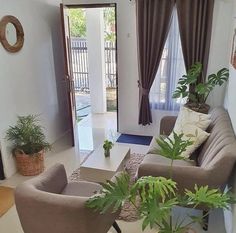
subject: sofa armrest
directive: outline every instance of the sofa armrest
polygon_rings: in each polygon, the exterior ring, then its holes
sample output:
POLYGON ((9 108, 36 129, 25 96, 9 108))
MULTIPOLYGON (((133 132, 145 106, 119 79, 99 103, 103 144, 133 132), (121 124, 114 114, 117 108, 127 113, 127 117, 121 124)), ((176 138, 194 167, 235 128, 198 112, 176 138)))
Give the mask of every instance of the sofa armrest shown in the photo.
POLYGON ((169 135, 172 131, 174 127, 177 117, 178 116, 166 116, 162 118, 160 124, 160 135, 169 135))

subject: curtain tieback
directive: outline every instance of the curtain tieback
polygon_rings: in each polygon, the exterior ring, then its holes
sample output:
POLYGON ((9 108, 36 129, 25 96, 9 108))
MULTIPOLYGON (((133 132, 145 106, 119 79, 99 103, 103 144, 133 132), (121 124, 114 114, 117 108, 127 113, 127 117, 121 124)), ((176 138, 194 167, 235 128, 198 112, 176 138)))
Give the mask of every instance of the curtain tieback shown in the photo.
POLYGON ((147 96, 149 95, 150 90, 142 87, 140 87, 140 88, 142 95, 147 96))

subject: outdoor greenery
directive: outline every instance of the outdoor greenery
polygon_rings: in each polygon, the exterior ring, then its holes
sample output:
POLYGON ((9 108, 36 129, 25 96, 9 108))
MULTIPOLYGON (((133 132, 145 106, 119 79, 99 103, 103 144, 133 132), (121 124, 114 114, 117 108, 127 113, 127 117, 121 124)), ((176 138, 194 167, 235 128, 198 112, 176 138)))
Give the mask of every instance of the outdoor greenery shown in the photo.
POLYGON ((146 229, 149 225, 150 229, 157 225, 159 229, 158 233, 187 233, 192 223, 203 223, 203 217, 191 216, 189 222, 185 223, 187 219, 182 219, 178 215, 177 222, 173 223, 172 208, 177 205, 182 206, 187 206, 196 208, 202 204, 210 209, 217 208, 228 208, 228 204, 234 201, 232 197, 229 193, 223 193, 217 189, 210 189, 208 186, 200 187, 196 185, 193 191, 185 190, 184 194, 177 189, 178 185, 172 178, 172 165, 174 160, 187 160, 180 155, 188 146, 193 143, 189 140, 183 140, 183 134, 178 135, 174 132, 174 139, 166 141, 162 138, 156 139, 160 149, 157 149, 158 154, 170 159, 170 178, 146 176, 138 179, 134 184, 130 185, 130 177, 126 172, 117 177, 115 182, 109 180, 106 184, 102 184, 103 188, 100 193, 94 196, 87 202, 87 206, 102 213, 112 210, 115 212, 121 208, 127 200, 137 209, 137 210, 142 220, 142 230, 146 229))
POLYGON ((216 74, 212 74, 208 76, 207 81, 203 83, 199 83, 197 78, 201 75, 202 71, 202 64, 197 62, 197 63, 193 64, 189 70, 188 70, 186 75, 184 75, 179 79, 177 88, 173 95, 173 98, 178 98, 182 97, 183 98, 187 97, 189 102, 204 104, 206 101, 210 93, 215 87, 216 86, 221 86, 228 80, 229 76, 229 70, 226 68, 220 69, 216 74), (190 92, 190 85, 192 89, 190 92))
POLYGON ((12 142, 13 144, 13 154, 15 150, 21 150, 25 153, 29 155, 32 155, 39 152, 43 149, 46 151, 51 149, 51 145, 46 141, 46 138, 43 132, 43 128, 40 124, 39 126, 38 116, 34 115, 30 115, 26 116, 18 116, 16 125, 12 126, 10 126, 6 133, 6 139, 12 142))
POLYGON ((86 14, 84 9, 71 9, 69 10, 70 26, 70 30, 71 36, 76 37, 85 38, 86 36, 86 14))
MULTIPOLYGON (((86 13, 85 9, 78 8, 76 9, 70 9, 69 12, 70 24, 70 28, 71 36, 73 37, 86 38, 86 13)), ((113 8, 107 7, 109 8, 104 8, 104 24, 105 26, 104 30, 105 36, 105 41, 107 41, 114 42, 116 37, 115 36, 115 32, 111 31, 112 27, 115 27, 115 12, 114 8, 113 8)))

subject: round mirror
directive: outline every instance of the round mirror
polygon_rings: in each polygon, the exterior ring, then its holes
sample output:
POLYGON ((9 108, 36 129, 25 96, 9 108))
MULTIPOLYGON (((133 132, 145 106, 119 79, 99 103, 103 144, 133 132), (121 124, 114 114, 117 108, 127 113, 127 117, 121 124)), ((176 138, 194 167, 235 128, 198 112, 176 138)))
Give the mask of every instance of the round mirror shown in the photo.
POLYGON ((5 32, 6 36, 6 39, 11 46, 15 45, 17 41, 17 34, 15 26, 11 23, 8 23, 6 26, 5 32))
POLYGON ((2 18, 0 22, 0 40, 4 48, 8 51, 14 53, 12 52, 17 52, 23 47, 24 41, 24 34, 23 29, 21 24, 17 18, 13 16, 6 16, 2 18))

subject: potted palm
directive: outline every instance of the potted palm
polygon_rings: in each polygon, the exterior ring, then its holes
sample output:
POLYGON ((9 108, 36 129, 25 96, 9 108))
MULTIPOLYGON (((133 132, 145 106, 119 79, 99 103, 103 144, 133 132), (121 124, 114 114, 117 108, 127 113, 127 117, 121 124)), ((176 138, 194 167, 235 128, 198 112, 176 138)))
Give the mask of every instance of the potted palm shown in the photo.
POLYGON ((19 173, 26 176, 31 176, 39 174, 44 170, 44 158, 45 152, 51 149, 51 145, 46 141, 46 138, 43 132, 43 128, 38 122, 37 116, 33 115, 29 115, 27 116, 18 116, 16 125, 10 126, 6 133, 6 139, 12 142, 13 146, 12 152, 16 159, 16 162, 19 173))
POLYGON ((100 193, 89 199, 87 206, 103 213, 109 210, 118 211, 126 201, 129 201, 137 210, 142 220, 142 227, 143 231, 147 227, 152 228, 157 225, 159 233, 197 233, 192 227, 192 223, 199 223, 204 224, 204 220, 211 210, 215 208, 228 208, 228 204, 234 202, 232 196, 228 193, 223 193, 217 189, 211 189, 207 186, 201 187, 195 185, 194 190, 187 190, 179 192, 177 188, 177 183, 172 178, 172 165, 174 160, 182 160, 187 159, 181 156, 181 155, 192 142, 189 140, 182 140, 183 134, 178 135, 174 132, 174 139, 172 140, 168 138, 168 142, 161 138, 156 140, 159 146, 158 154, 170 159, 170 167, 169 174, 170 178, 146 176, 138 179, 134 184, 130 184, 130 178, 128 174, 124 173, 117 177, 115 182, 109 181, 105 184, 103 184, 103 188, 100 193), (198 208, 199 206, 203 206, 208 209, 202 217, 190 216, 183 217, 178 215, 176 223, 173 222, 172 209, 176 205, 194 208, 198 208))
POLYGON ((208 97, 211 92, 215 87, 216 86, 221 86, 228 80, 229 76, 229 71, 227 68, 223 68, 219 70, 216 74, 210 74, 207 79, 206 82, 199 83, 197 78, 201 75, 202 71, 202 64, 200 63, 196 63, 191 66, 191 67, 187 72, 187 74, 182 76, 183 77, 179 79, 177 87, 172 97, 175 98, 187 98, 187 102, 185 106, 195 111, 203 113, 208 113, 210 106, 206 104, 206 101, 208 97))

